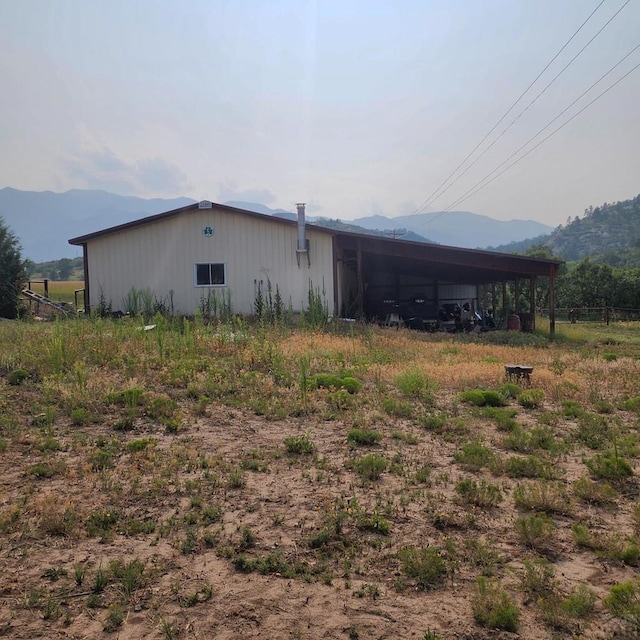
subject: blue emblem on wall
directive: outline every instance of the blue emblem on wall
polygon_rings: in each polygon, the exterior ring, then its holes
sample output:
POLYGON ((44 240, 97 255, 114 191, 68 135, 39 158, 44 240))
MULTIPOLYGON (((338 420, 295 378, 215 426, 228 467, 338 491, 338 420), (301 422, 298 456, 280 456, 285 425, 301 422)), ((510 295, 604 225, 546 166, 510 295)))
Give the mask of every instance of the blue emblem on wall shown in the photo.
POLYGON ((213 228, 210 226, 205 226, 202 232, 205 237, 212 237, 214 233, 213 228))

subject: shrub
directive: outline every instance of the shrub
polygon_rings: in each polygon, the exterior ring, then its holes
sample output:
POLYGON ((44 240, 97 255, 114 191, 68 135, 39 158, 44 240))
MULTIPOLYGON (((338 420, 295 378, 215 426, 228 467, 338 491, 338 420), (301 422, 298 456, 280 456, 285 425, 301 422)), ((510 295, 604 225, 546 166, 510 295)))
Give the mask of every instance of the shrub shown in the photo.
POLYGON ((495 463, 496 457, 495 453, 490 449, 478 442, 471 442, 463 445, 462 450, 454 454, 454 459, 464 467, 470 470, 476 471, 484 467, 495 463))
POLYGON ((71 422, 76 426, 81 426, 89 424, 92 420, 92 416, 90 412, 86 409, 82 407, 77 407, 72 410, 71 415, 71 422))
POLYGON ((406 371, 395 377, 395 384, 402 394, 406 396, 416 397, 428 402, 430 404, 433 399, 433 391, 434 385, 422 370, 414 368, 406 371))
POLYGON ((519 611, 511 596, 506 592, 499 582, 482 577, 478 577, 476 585, 476 590, 472 600, 472 609, 474 617, 477 623, 484 627, 513 632, 517 632, 519 624, 519 611))
POLYGON ((534 601, 539 598, 551 594, 555 589, 555 569, 545 558, 536 558, 533 560, 523 560, 524 572, 521 577, 521 586, 523 591, 534 601))
POLYGON ((353 377, 349 376, 341 376, 333 374, 318 374, 309 378, 309 386, 317 388, 324 388, 333 390, 344 389, 350 394, 354 394, 361 390, 362 385, 360 381, 353 377))
POLYGON ((156 439, 152 437, 137 439, 130 441, 126 444, 126 448, 129 453, 136 453, 145 450, 147 447, 156 445, 156 439))
POLYGON ((571 506, 564 486, 556 482, 538 481, 519 484, 514 491, 514 502, 518 507, 536 512, 555 513, 566 515, 571 512, 571 506))
POLYGON ((156 419, 167 418, 171 418, 174 414, 177 408, 177 404, 175 400, 165 395, 161 395, 154 398, 148 403, 145 409, 145 413, 150 417, 156 419))
POLYGON ((536 408, 540 406, 543 402, 545 397, 544 392, 540 389, 529 389, 522 392, 517 396, 517 400, 520 405, 526 408, 536 408))
POLYGON ((475 390, 468 390, 460 393, 460 398, 462 401, 479 407, 484 406, 501 407, 507 404, 505 396, 501 393, 499 391, 474 389, 475 390))
POLYGON ((440 432, 446 426, 447 422, 447 418, 445 414, 440 414, 428 413, 419 417, 419 422, 424 429, 431 431, 440 432))
POLYGON ((518 426, 513 417, 517 414, 517 410, 513 408, 485 407, 482 413, 484 417, 494 421, 499 431, 511 432, 518 426))
POLYGON ((625 400, 622 404, 622 408, 625 410, 640 414, 640 396, 635 396, 625 400))
POLYGON ((581 442, 590 448, 595 450, 603 448, 610 440, 610 429, 605 419, 600 415, 584 412, 578 416, 578 427, 576 433, 576 438, 581 442))
POLYGON ((364 429, 351 429, 346 436, 349 443, 357 445, 372 445, 377 443, 382 439, 382 435, 379 431, 364 429))
POLYGON ((521 477, 553 479, 557 477, 558 473, 555 467, 548 462, 542 460, 536 456, 521 457, 513 456, 506 460, 505 471, 509 477, 521 477))
POLYGON ((484 403, 486 406, 495 407, 501 407, 506 405, 507 403, 505 396, 501 392, 492 390, 483 390, 484 403))
POLYGON ((386 469, 388 465, 385 458, 377 454, 369 454, 353 460, 353 467, 363 480, 378 480, 386 469))
POLYGON ((520 387, 514 383, 506 383, 501 385, 498 390, 501 395, 506 398, 510 398, 515 399, 521 391, 520 387))
POLYGON ((478 389, 465 391, 460 393, 460 398, 463 402, 477 406, 483 406, 486 404, 483 392, 478 389))
POLYGON ((566 400, 562 402, 562 410, 564 417, 569 418, 577 418, 583 414, 585 410, 581 406, 577 401, 573 400, 566 400))
POLYGON ((398 554, 401 564, 402 571, 409 577, 415 580, 418 587, 426 590, 434 588, 440 585, 444 580, 447 574, 447 566, 440 549, 436 547, 407 547, 400 550, 398 554))
POLYGON ((284 443, 288 453, 310 455, 316 451, 316 447, 310 438, 310 434, 306 433, 298 436, 290 436, 284 439, 284 443))
POLYGON ((385 412, 390 415, 399 418, 411 418, 414 413, 414 407, 410 402, 389 397, 383 399, 382 403, 382 407, 385 412))
POLYGON ((636 634, 640 634, 640 599, 637 585, 631 582, 625 582, 616 584, 612 586, 609 594, 603 601, 604 608, 613 616, 621 620, 631 627, 636 634))
POLYGON ((525 546, 536 549, 540 549, 551 537, 556 528, 555 524, 551 518, 544 513, 536 515, 522 516, 517 518, 514 526, 520 540, 525 546))
POLYGON ((572 489, 575 496, 579 499, 589 504, 602 505, 612 504, 616 501, 618 494, 609 484, 596 482, 586 477, 581 477, 573 483, 572 489))
POLYGON ((614 451, 608 451, 601 453, 597 453, 591 458, 585 460, 585 464, 594 477, 609 480, 621 480, 629 477, 633 475, 633 469, 629 463, 614 451))
POLYGON ((23 369, 15 369, 9 373, 7 377, 7 381, 9 385, 18 386, 20 385, 30 377, 30 373, 23 369))
POLYGON ((517 425, 504 439, 504 446, 509 449, 522 453, 531 453, 540 449, 555 453, 563 448, 562 444, 557 441, 552 430, 547 427, 533 427, 530 429, 524 429, 517 425))
POLYGON ((494 507, 501 502, 503 498, 500 489, 497 485, 481 480, 479 484, 473 479, 465 478, 456 485, 455 489, 465 503, 474 505, 482 508, 489 507, 494 507))

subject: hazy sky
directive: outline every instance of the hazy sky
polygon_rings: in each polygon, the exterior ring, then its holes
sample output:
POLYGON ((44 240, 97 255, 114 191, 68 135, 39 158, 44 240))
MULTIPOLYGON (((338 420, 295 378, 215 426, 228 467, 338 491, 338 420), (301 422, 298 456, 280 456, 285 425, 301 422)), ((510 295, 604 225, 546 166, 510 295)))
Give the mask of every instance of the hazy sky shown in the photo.
MULTIPOLYGON (((0 185, 30 190, 98 188, 126 195, 185 196, 216 201, 244 200, 292 210, 297 201, 306 201, 312 214, 349 219, 375 213, 393 216, 415 212, 494 125, 597 6, 601 0, 180 0, 0 0, 0 185)), ((554 226, 594 205, 630 198, 640 193, 640 72, 639 68, 536 150, 481 191, 454 207, 503 219, 534 219, 554 226)), ((640 42, 640 0, 632 0, 586 50, 451 189, 430 203, 428 210, 445 210, 559 113, 640 42)), ((494 137, 508 126, 626 1, 606 0, 583 29, 495 131, 494 137)), ((541 139, 640 62, 640 48, 537 139, 541 139)))

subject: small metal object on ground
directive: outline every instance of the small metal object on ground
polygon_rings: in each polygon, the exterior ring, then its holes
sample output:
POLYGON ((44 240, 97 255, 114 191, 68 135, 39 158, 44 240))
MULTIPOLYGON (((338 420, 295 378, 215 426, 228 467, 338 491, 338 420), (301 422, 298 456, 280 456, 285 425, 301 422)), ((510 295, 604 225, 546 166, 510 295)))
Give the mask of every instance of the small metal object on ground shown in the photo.
POLYGON ((518 382, 524 382, 529 385, 531 382, 531 377, 533 370, 533 366, 513 365, 505 365, 505 374, 507 379, 518 382))

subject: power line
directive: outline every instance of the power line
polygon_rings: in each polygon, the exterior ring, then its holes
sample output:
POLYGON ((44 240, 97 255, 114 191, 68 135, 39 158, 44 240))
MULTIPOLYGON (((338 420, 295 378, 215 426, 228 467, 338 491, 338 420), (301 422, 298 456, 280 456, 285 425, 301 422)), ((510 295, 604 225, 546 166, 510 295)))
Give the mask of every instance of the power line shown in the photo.
POLYGON ((453 171, 447 177, 425 201, 412 213, 410 217, 415 215, 425 208, 437 197, 442 194, 438 193, 486 140, 515 107, 518 103, 558 57, 599 9, 606 0, 601 1, 553 57, 536 77, 512 104, 490 130, 453 171))
MULTIPOLYGON (((597 101, 633 72, 640 67, 640 62, 631 69, 583 107, 561 125, 540 141, 533 147, 506 167, 491 179, 487 180, 499 167, 486 176, 459 198, 448 206, 446 210, 442 212, 443 214, 465 201, 487 186, 492 182, 518 163, 567 125, 597 101)), ((558 116, 546 126, 524 145, 521 149, 546 128, 560 116, 558 116)), ((640 47, 638 44, 631 53, 640 47)), ((511 157, 520 151, 518 149, 511 157)))
POLYGON ((488 146, 452 181, 446 188, 439 193, 437 197, 441 197, 445 193, 454 185, 479 161, 528 110, 549 88, 584 51, 617 16, 631 1, 627 0, 617 11, 558 73, 554 77, 534 98, 488 146))

